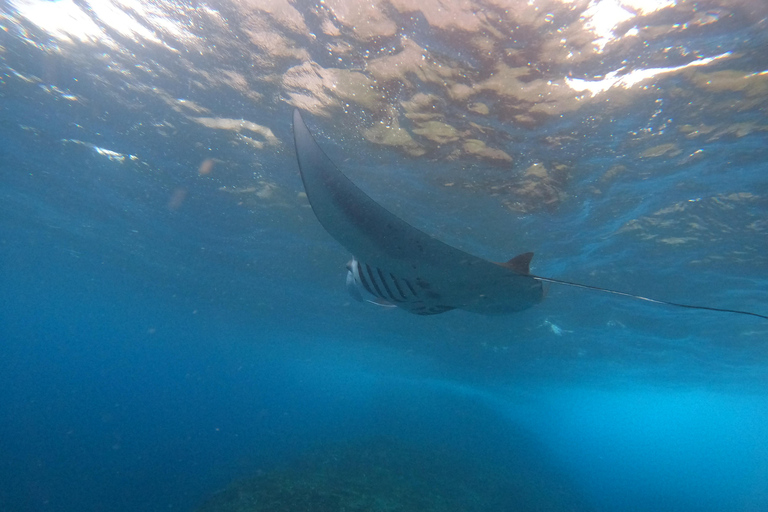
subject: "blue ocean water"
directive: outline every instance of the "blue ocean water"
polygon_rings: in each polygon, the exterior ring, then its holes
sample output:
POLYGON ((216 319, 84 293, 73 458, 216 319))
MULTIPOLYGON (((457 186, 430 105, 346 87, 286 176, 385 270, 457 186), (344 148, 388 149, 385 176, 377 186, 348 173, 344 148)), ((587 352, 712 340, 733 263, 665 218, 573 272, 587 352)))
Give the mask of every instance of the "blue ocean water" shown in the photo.
POLYGON ((457 3, 378 1, 365 7, 349 2, 208 2, 15 0, 0 6, 0 498, 4 511, 196 510, 231 483, 299 463, 311 453, 383 438, 472 463, 445 488, 497 473, 519 483, 536 474, 538 502, 477 495, 478 511, 488 502, 513 510, 768 511, 768 321, 756 317, 679 309, 552 284, 541 304, 512 316, 488 317, 458 311, 427 317, 353 301, 343 288, 349 254, 321 228, 304 196, 292 142, 291 111, 298 106, 323 149, 355 183, 406 221, 456 247, 498 262, 534 250, 533 273, 678 302, 768 314, 768 59, 765 54, 767 9, 763 2, 566 1, 457 3))

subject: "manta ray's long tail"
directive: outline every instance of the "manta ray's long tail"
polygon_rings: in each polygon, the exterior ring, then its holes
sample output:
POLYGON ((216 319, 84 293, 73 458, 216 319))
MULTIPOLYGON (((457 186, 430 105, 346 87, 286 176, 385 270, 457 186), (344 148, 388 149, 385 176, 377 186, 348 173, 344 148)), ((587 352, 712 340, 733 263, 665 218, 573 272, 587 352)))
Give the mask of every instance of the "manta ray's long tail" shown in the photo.
POLYGON ((531 275, 534 278, 543 282, 547 282, 603 292, 658 304, 691 309, 703 310, 748 315, 761 318, 768 320, 768 315, 764 315, 748 311, 721 308, 686 304, 678 303, 651 298, 625 292, 572 282, 562 280, 531 275))

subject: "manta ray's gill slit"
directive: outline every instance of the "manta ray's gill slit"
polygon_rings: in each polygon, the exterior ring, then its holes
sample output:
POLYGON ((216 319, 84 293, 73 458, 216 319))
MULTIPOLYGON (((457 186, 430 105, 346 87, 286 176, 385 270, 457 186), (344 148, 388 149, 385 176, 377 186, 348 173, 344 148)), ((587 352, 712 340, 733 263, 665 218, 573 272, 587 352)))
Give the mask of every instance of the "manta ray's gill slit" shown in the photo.
POLYGON ((365 277, 364 272, 360 272, 360 265, 366 265, 362 263, 358 263, 358 275, 360 278, 360 280, 366 290, 367 291, 373 295, 377 295, 376 294, 372 289, 365 277))
POLYGON ((384 294, 379 287, 378 283, 376 281, 375 275, 372 268, 367 264, 364 265, 368 273, 370 280, 374 287, 376 291, 375 295, 381 298, 388 298, 384 294))
POLYGON ((406 285, 412 294, 416 297, 420 296, 417 293, 414 288, 411 284, 407 279, 404 279, 404 281, 406 285))
POLYGON ((401 302, 401 300, 395 297, 387 283, 384 274, 381 270, 381 269, 377 267, 376 269, 382 283, 390 299, 397 302, 401 302))
POLYGON ((393 274, 391 273, 389 274, 391 278, 393 283, 398 291, 403 300, 407 299, 407 297, 403 291, 398 281, 398 278, 393 274))

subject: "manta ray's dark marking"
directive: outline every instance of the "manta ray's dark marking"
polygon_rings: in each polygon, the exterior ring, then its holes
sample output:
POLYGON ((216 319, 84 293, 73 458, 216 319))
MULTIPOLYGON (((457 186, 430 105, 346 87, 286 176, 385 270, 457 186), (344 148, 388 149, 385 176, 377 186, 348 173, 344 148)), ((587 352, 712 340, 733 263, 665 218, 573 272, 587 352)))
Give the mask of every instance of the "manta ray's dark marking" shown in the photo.
POLYGON ((298 162, 306 193, 313 211, 321 224, 329 234, 355 256, 348 266, 347 286, 353 296, 362 300, 361 289, 371 295, 374 303, 399 307, 415 314, 428 315, 459 309, 482 314, 504 314, 525 310, 540 302, 543 297, 542 281, 598 291, 671 306, 748 315, 768 319, 768 316, 746 311, 674 303, 588 285, 531 275, 529 269, 533 253, 523 253, 505 263, 496 263, 477 257, 448 245, 410 225, 381 206, 355 185, 334 165, 317 144, 305 124, 298 110, 293 111, 293 131, 298 162))

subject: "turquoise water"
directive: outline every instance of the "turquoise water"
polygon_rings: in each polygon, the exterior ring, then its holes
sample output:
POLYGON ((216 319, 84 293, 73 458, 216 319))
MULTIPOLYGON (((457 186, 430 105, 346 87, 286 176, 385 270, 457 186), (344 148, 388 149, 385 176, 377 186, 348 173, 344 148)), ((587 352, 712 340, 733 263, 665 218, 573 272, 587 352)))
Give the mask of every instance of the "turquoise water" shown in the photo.
POLYGON ((16 1, 0 5, 0 340, 0 511, 195 510, 231 482, 275 471, 316 451, 384 438, 472 464, 460 479, 441 482, 447 488, 488 474, 537 475, 541 500, 518 502, 501 487, 476 502, 526 510, 768 510, 768 322, 759 318, 665 307, 552 284, 541 304, 513 316, 487 317, 456 311, 427 318, 356 302, 344 291, 347 254, 318 224, 305 198, 292 144, 291 111, 297 106, 321 145, 349 178, 398 216, 451 245, 496 262, 534 250, 533 273, 672 301, 768 314, 768 180, 768 61, 765 55, 767 8, 760 2, 631 6, 630 2, 591 2, 432 3, 376 2, 364 10, 349 3, 16 1))

